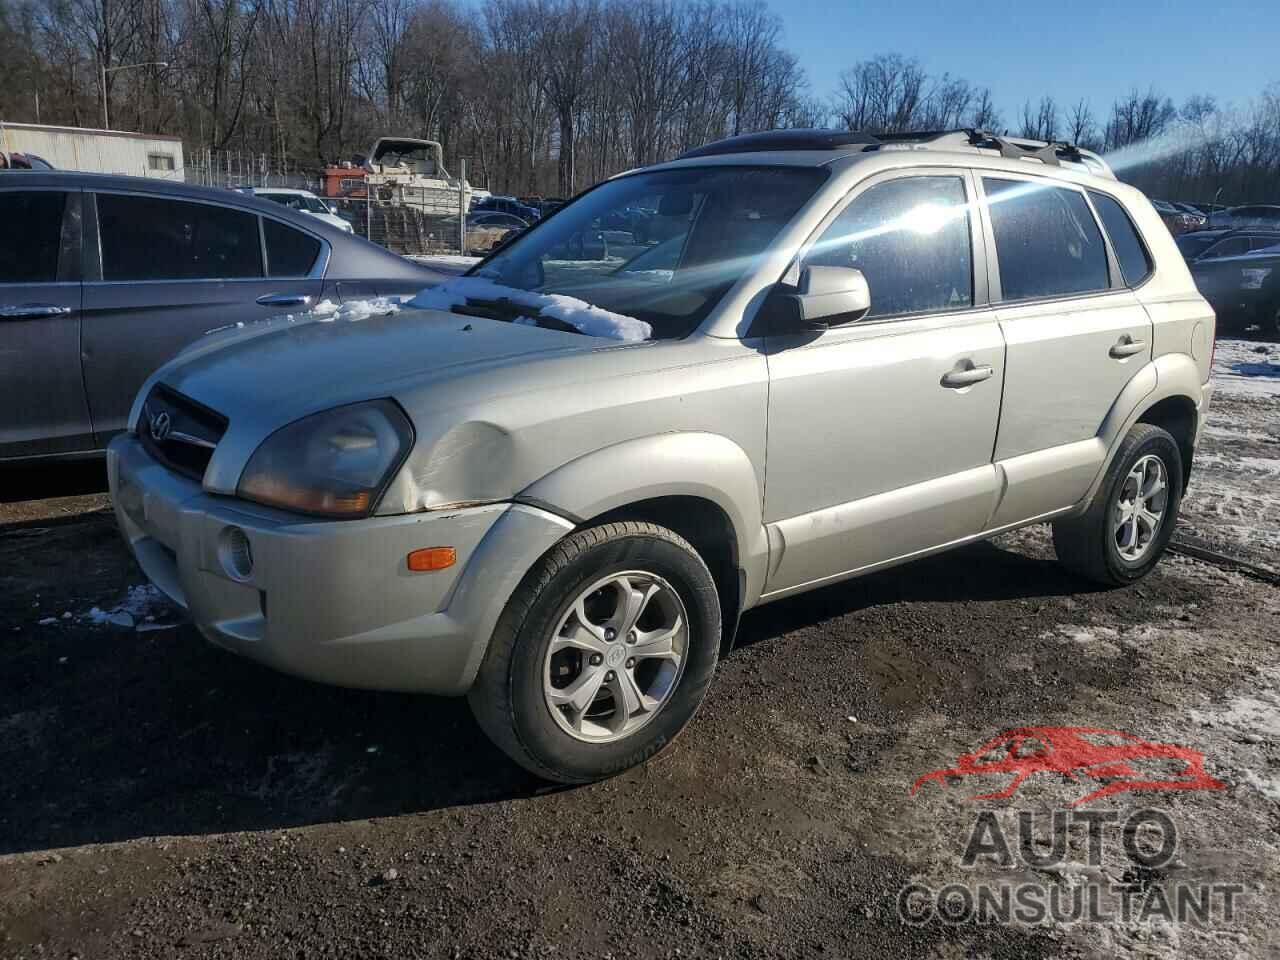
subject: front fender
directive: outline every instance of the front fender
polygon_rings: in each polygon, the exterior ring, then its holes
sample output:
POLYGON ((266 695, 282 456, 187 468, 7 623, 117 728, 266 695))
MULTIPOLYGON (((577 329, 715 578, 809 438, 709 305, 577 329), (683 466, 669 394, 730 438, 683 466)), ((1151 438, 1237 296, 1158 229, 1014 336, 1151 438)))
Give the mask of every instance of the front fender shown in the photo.
POLYGON ((762 485, 751 459, 740 446, 722 435, 700 432, 674 432, 633 439, 606 447, 563 465, 523 490, 517 499, 563 514, 578 523, 639 501, 672 496, 690 496, 708 500, 722 509, 733 527, 740 567, 744 573, 743 608, 753 605, 760 595, 767 567, 768 545, 762 518, 762 485))
POLYGON ((1194 359, 1189 354, 1165 354, 1147 364, 1128 383, 1115 402, 1101 425, 1098 436, 1104 442, 1107 453, 1099 470, 1077 508, 1085 510, 1099 488, 1124 436, 1146 411, 1170 397, 1186 397, 1196 407, 1195 440, 1199 440, 1208 401, 1209 389, 1201 381, 1201 374, 1194 359))

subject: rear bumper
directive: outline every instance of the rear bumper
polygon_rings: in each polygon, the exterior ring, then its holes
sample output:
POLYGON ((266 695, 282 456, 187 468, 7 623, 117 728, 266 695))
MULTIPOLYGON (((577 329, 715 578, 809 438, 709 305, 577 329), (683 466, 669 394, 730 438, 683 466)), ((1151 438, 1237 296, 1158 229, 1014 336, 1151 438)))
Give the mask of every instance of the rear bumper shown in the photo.
POLYGON ((501 610, 527 568, 572 527, 565 519, 525 505, 495 504, 464 509, 349 521, 314 521, 204 492, 199 485, 170 471, 150 457, 133 436, 121 436, 108 448, 108 473, 115 511, 121 530, 148 579, 188 612, 205 637, 218 645, 288 673, 342 686, 449 694, 464 693, 472 683, 501 610), (409 572, 405 556, 413 550, 432 546, 454 546, 458 562, 447 570, 430 573, 409 572), (238 528, 248 539, 253 564, 247 575, 237 575, 225 548, 229 528, 238 528))

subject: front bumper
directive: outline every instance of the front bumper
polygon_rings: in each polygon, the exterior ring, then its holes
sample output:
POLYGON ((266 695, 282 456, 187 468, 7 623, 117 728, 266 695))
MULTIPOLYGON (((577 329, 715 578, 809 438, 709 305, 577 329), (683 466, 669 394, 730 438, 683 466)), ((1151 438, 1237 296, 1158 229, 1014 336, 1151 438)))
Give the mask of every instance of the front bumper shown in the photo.
POLYGON ((285 672, 341 686, 448 694, 463 694, 472 683, 501 610, 526 570, 573 526, 558 515, 521 504, 494 504, 455 510, 343 521, 311 520, 208 492, 153 460, 133 435, 117 437, 107 450, 108 475, 116 516, 126 540, 147 577, 189 615, 209 641, 285 672), (458 561, 447 570, 425 573, 408 571, 406 557, 412 550, 433 546, 454 546, 458 561), (245 576, 235 576, 221 549, 227 527, 238 527, 249 540, 253 569, 245 576))

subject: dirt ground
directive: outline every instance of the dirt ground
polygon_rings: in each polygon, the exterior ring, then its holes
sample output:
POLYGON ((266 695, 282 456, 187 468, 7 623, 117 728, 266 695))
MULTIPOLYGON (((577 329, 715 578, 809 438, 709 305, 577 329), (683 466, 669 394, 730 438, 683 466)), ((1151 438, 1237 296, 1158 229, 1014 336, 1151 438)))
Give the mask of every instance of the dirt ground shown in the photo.
POLYGON ((740 646, 721 666, 705 707, 679 742, 655 763, 602 784, 554 790, 520 772, 483 738, 462 701, 346 691, 286 678, 212 648, 143 582, 116 533, 95 466, 9 479, 0 508, 0 956, 29 958, 402 957, 1280 957, 1280 576, 1280 350, 1243 341, 1222 341, 1217 358, 1218 392, 1178 536, 1184 550, 1245 561, 1244 566, 1174 552, 1137 588, 1100 592, 1059 570, 1042 527, 763 608, 744 617, 740 646), (969 799, 1007 784, 1012 774, 912 783, 1012 727, 1100 727, 1203 753, 1202 789, 1127 791, 1071 806, 1102 784, 1127 780, 1121 771, 1034 775, 1006 800, 969 799), (950 923, 900 910, 899 891, 1032 889, 1053 897, 1123 887, 1146 905, 1140 914, 950 923), (1177 849, 1153 864, 1126 851, 1124 821, 1143 808, 1168 817, 1177 849), (1157 894, 1235 889, 1232 914, 1179 917, 1149 906, 1157 894), (963 854, 985 811, 1010 840, 1012 858, 965 864, 963 854), (1085 810, 1117 819, 1092 851, 1086 822, 1069 821, 1066 848, 1049 856, 1051 815, 1085 810), (1025 849, 1016 838, 1020 813, 1036 827, 1025 849))

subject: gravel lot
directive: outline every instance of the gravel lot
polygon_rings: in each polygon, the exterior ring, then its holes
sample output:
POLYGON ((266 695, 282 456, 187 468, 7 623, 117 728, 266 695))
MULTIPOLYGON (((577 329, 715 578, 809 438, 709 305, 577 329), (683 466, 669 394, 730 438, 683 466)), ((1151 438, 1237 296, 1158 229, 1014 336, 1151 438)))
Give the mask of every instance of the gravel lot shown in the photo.
POLYGON ((760 609, 744 618, 740 646, 721 667, 705 708, 674 749, 647 767, 592 787, 557 791, 528 778, 485 741, 461 701, 344 691, 291 680, 211 648, 143 583, 114 530, 97 467, 9 477, 0 522, 0 956, 13 957, 941 957, 1263 957, 1280 955, 1280 576, 1280 351, 1246 341, 1221 341, 1217 357, 1218 392, 1178 537, 1188 551, 1237 559, 1242 565, 1174 553, 1136 589, 1099 592, 1059 571, 1041 527, 760 609), (1086 806, 1125 817, 1141 807, 1162 810, 1177 828, 1177 856, 1151 870, 1133 864, 1116 838, 1091 859, 1083 824, 1071 823, 1067 852, 1048 865, 960 864, 979 812, 991 810, 1012 838, 1020 812, 1042 825, 1099 784, 1043 774, 1030 779, 1009 800, 971 801, 1010 779, 910 791, 913 782, 1009 728, 1024 725, 1103 727, 1199 750, 1222 789, 1119 793, 1086 806), (1064 892, 1121 880, 1146 892, 1239 883, 1235 914, 1199 922, 1140 917, 997 924, 903 923, 896 902, 904 884, 1027 885, 1064 892))

